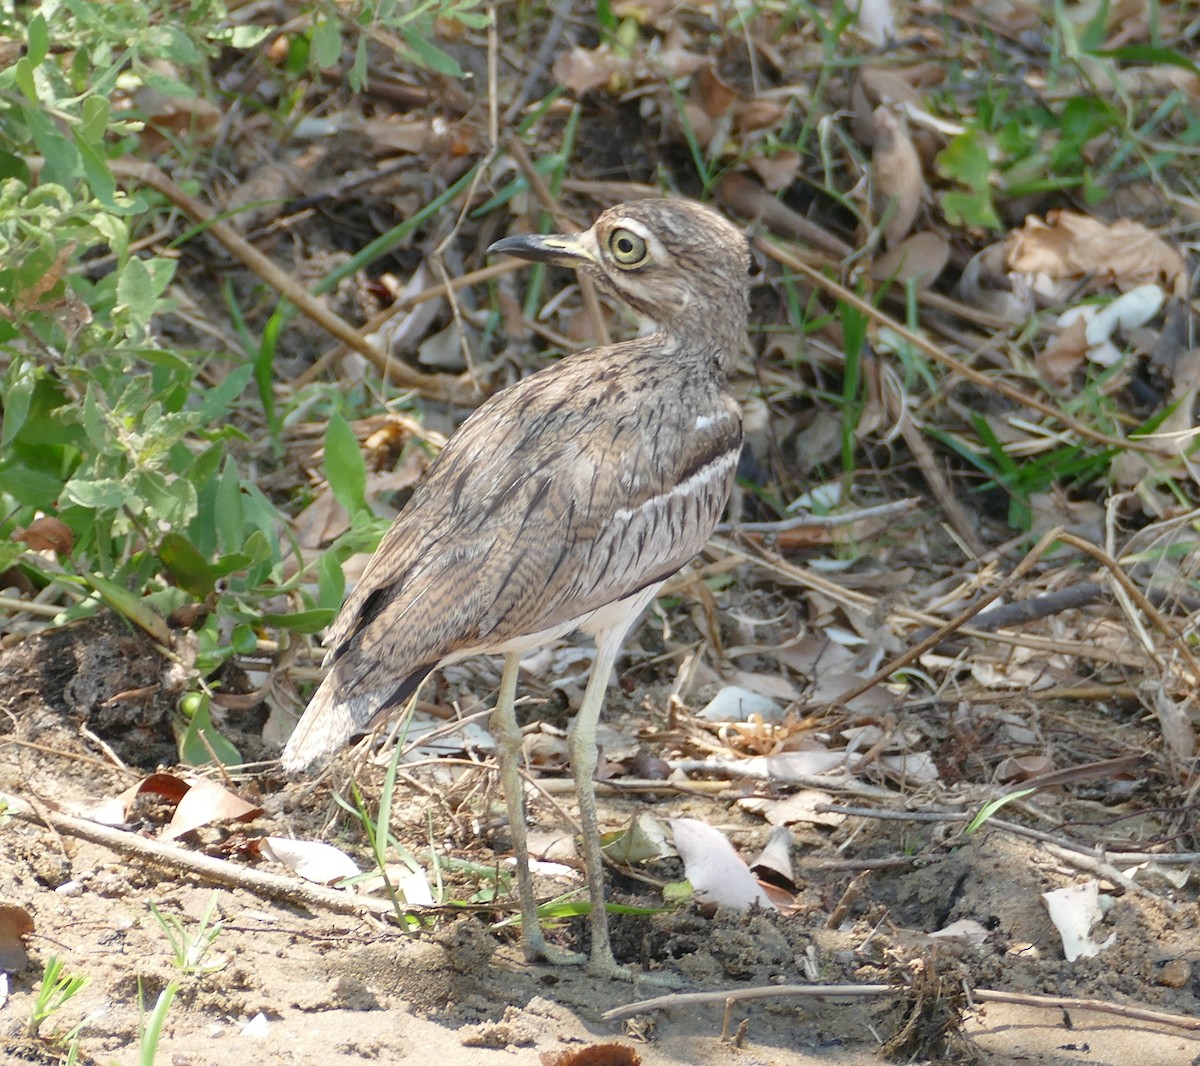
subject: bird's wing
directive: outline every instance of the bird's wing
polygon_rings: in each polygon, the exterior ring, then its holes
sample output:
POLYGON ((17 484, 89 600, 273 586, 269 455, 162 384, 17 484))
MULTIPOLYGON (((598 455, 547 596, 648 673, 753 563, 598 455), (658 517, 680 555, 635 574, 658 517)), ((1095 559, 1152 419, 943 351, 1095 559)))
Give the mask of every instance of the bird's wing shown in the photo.
POLYGON ((494 397, 461 426, 384 539, 329 633, 330 660, 344 657, 371 663, 371 672, 394 680, 469 648, 485 648, 564 625, 672 574, 704 546, 728 498, 741 441, 741 420, 734 401, 720 402, 716 391, 699 398, 686 396, 687 383, 665 395, 660 383, 614 376, 604 392, 604 366, 581 352, 549 377, 536 375, 494 397))

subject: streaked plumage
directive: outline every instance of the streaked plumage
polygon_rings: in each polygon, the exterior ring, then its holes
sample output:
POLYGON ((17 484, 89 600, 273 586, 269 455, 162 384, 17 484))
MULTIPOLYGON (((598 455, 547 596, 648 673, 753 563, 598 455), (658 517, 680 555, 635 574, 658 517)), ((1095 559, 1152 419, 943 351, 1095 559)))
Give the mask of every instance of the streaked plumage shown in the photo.
POLYGON ((537 928, 525 856, 518 768, 519 739, 511 706, 519 653, 580 628, 597 639, 598 656, 571 741, 593 905, 593 969, 615 974, 605 923, 599 853, 594 810, 595 723, 613 661, 626 632, 661 583, 705 546, 730 494, 741 441, 741 414, 725 383, 729 365, 745 338, 749 258, 743 235, 714 212, 691 202, 651 200, 611 207, 583 235, 507 238, 490 250, 575 266, 656 324, 655 332, 634 340, 576 353, 492 397, 462 424, 389 531, 327 635, 329 672, 284 750, 283 765, 294 772, 334 753, 382 712, 403 703, 432 668, 479 653, 506 654, 505 678, 494 722, 518 858, 526 950, 529 955, 553 955, 537 928))

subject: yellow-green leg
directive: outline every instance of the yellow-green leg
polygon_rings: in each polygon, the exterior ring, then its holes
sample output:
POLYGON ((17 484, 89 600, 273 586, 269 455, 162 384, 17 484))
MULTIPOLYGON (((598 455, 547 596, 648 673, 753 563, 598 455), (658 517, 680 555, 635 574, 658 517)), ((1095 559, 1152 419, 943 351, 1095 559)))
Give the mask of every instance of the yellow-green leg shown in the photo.
POLYGON ((526 959, 530 961, 544 960, 555 964, 578 965, 586 961, 586 956, 551 946, 546 941, 539 924, 530 868, 523 798, 523 783, 520 771, 522 739, 515 715, 515 699, 519 668, 519 654, 506 654, 497 705, 490 719, 490 729, 497 743, 500 772, 516 862, 518 892, 522 922, 522 944, 526 959))

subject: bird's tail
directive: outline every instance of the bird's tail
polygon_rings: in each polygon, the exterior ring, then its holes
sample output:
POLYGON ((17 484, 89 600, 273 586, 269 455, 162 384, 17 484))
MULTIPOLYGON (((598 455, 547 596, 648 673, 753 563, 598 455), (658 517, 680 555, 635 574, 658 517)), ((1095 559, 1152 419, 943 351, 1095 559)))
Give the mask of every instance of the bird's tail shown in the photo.
POLYGON ((362 677, 347 677, 340 661, 334 665, 317 690, 282 752, 281 761, 284 770, 290 773, 301 771, 318 762, 326 760, 347 744, 353 736, 367 731, 374 719, 408 699, 432 669, 432 665, 419 668, 408 675, 400 684, 385 688, 369 687, 362 677))
POLYGON ((360 720, 357 704, 362 700, 347 701, 340 689, 338 672, 335 668, 327 675, 310 702, 282 752, 281 761, 284 770, 290 773, 304 770, 316 762, 326 760, 345 745, 356 732, 360 732, 375 712, 368 713, 365 720, 360 720))

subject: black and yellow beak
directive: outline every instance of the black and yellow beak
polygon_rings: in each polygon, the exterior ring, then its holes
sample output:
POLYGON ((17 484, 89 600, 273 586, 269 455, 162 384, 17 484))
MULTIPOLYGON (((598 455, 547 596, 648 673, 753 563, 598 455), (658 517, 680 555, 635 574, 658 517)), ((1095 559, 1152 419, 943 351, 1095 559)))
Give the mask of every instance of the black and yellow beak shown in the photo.
POLYGON ((506 254, 533 261, 569 267, 577 267, 587 263, 597 263, 597 253, 594 234, 589 230, 578 234, 525 235, 506 237, 490 245, 486 252, 506 254))

